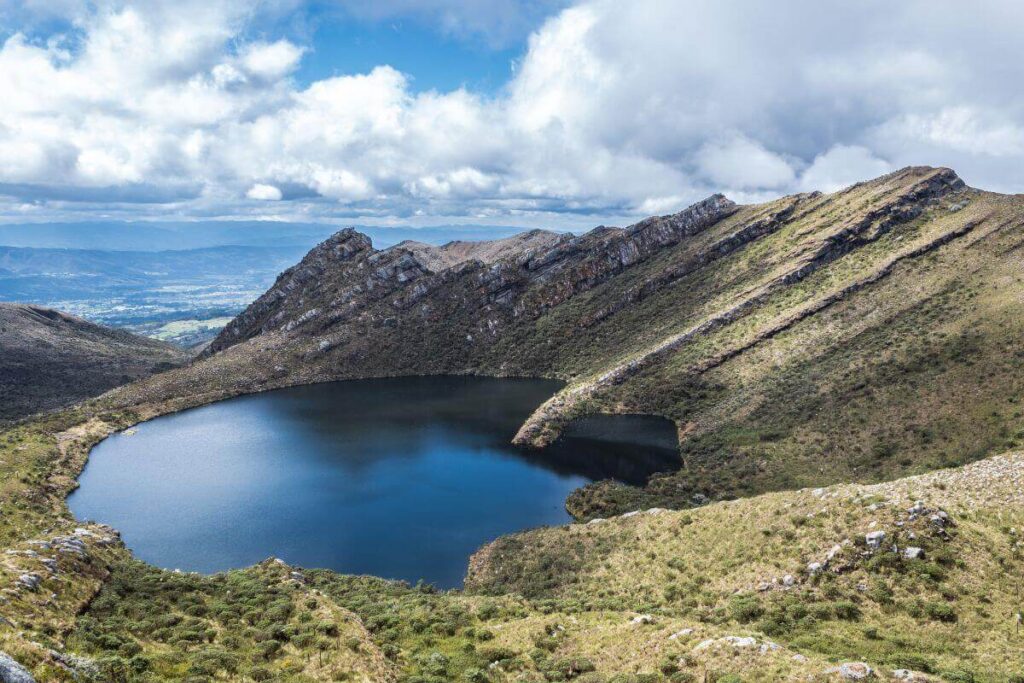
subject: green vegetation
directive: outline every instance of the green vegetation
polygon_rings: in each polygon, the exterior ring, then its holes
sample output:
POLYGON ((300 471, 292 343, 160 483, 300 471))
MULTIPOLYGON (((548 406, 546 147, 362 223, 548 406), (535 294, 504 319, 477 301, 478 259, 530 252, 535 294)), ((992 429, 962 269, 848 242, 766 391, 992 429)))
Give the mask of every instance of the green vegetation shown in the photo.
POLYGON ((1024 276, 1020 271, 1024 210, 1022 200, 970 190, 946 170, 909 169, 830 195, 801 195, 758 206, 724 208, 717 221, 673 238, 688 216, 659 218, 626 232, 604 231, 488 264, 467 262, 436 274, 404 251, 376 252, 351 232, 341 235, 287 274, 301 297, 267 296, 240 319, 247 334, 189 367, 155 375, 53 416, 31 419, 0 434, 0 649, 28 665, 40 681, 404 681, 643 683, 827 679, 838 663, 867 662, 884 679, 895 669, 910 669, 949 681, 1018 681, 1024 674, 1024 636, 1018 628, 1024 567, 1024 350, 1024 276), (445 592, 372 578, 294 569, 275 561, 211 577, 160 571, 133 560, 109 528, 72 521, 63 502, 92 445, 105 435, 150 417, 237 394, 306 382, 406 373, 469 373, 560 377, 567 388, 523 427, 524 440, 543 444, 573 417, 596 411, 652 413, 672 418, 680 428, 682 468, 635 488, 603 481, 573 493, 567 507, 584 523, 502 536, 472 557, 465 591, 445 592))

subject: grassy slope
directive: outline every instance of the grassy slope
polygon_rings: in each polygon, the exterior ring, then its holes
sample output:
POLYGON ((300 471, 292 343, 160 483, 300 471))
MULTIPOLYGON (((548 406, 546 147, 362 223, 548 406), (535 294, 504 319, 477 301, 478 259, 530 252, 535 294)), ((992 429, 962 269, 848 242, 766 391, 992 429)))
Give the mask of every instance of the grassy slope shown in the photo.
POLYGON ((114 387, 187 362, 188 354, 169 344, 100 325, 47 308, 17 304, 0 303, 0 395, 0 421, 10 421, 38 412, 59 408, 102 393, 114 387))
MULTIPOLYGON (((503 539, 477 556, 469 594, 439 594, 373 579, 306 571, 301 584, 274 562, 210 579, 141 567, 122 547, 86 535, 86 558, 69 557, 28 543, 75 533, 63 500, 90 447, 101 436, 145 418, 233 394, 301 382, 392 372, 389 342, 354 365, 317 350, 317 340, 271 333, 188 368, 149 378, 80 407, 0 433, 0 546, 19 552, 0 561, 0 647, 33 666, 41 680, 70 679, 46 651, 76 652, 98 659, 101 680, 430 680, 703 680, 737 674, 744 680, 805 679, 829 669, 829 660, 865 659, 875 666, 935 669, 951 680, 1005 680, 1020 672, 1024 648, 1011 627, 1018 599, 1021 462, 1017 455, 993 477, 971 468, 947 481, 921 480, 872 488, 840 486, 823 499, 805 492, 777 493, 703 508, 534 532, 503 539), (838 541, 861 538, 872 522, 895 535, 902 510, 917 498, 950 511, 958 525, 947 542, 917 528, 929 558, 915 565, 888 553, 868 559, 845 547, 843 571, 812 580, 801 571, 838 541), (747 634, 785 646, 762 654, 715 639, 747 634), (757 592, 756 585, 788 574, 797 578, 794 589, 757 592), (15 587, 15 579, 28 570, 44 578, 39 592, 15 587), (654 625, 631 623, 638 611, 654 614, 654 625), (60 564, 52 577, 40 564, 52 555, 60 564), (696 631, 671 641, 667 636, 686 627, 696 631), (75 617, 92 600, 86 619, 75 617)), ((918 169, 832 196, 810 195, 742 209, 727 220, 531 320, 510 326, 505 335, 467 355, 420 330, 404 360, 434 370, 556 375, 579 384, 754 295, 758 302, 734 321, 682 344, 621 382, 594 392, 571 409, 657 412, 677 420, 684 435, 685 470, 638 491, 596 487, 574 498, 574 510, 586 517, 659 504, 686 505, 694 492, 727 496, 846 480, 875 480, 981 458, 1018 443, 1020 426, 1021 220, 1019 199, 962 190, 799 281, 769 286, 820 247, 824 237, 886 202, 929 172, 918 169), (690 261, 733 232, 781 212, 776 230, 637 297, 635 289, 690 261), (899 261, 885 276, 794 323, 793 314, 821 304, 823 297, 884 269, 893 257, 968 226, 972 230, 927 254, 899 261), (629 304, 598 321, 600 312, 619 300, 629 304)), ((111 531, 93 525, 86 530, 104 539, 111 531)), ((454 298, 448 321, 461 313, 454 298)))

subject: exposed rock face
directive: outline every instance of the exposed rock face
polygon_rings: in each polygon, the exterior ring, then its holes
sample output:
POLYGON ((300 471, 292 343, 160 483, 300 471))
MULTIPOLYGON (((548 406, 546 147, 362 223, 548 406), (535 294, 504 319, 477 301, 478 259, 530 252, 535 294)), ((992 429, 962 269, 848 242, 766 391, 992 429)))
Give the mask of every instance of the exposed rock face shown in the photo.
POLYGON ((409 242, 381 251, 373 250, 369 238, 351 229, 342 230, 310 252, 298 265, 282 274, 272 288, 226 327, 208 348, 209 355, 264 332, 298 330, 307 334, 321 334, 349 321, 379 323, 392 327, 398 323, 383 313, 373 319, 372 305, 389 298, 391 314, 434 324, 449 325, 454 321, 430 315, 437 307, 430 300, 441 297, 467 310, 496 316, 486 321, 467 320, 473 327, 459 331, 469 335, 483 331, 494 337, 501 318, 533 318, 545 309, 557 305, 688 236, 694 235, 736 210, 736 205, 719 194, 674 215, 648 219, 624 230, 601 228, 579 237, 536 231, 520 237, 474 244, 454 243, 436 249, 409 242))
POLYGON ((1024 237, 1024 201, 970 189, 949 169, 915 166, 830 194, 804 193, 753 206, 738 206, 718 194, 673 215, 651 218, 625 228, 600 227, 580 236, 536 232, 487 243, 454 243, 437 248, 410 242, 378 252, 364 235, 344 229, 310 253, 221 333, 201 363, 123 392, 124 405, 169 400, 179 405, 296 383, 413 374, 472 374, 559 377, 568 385, 534 412, 514 440, 539 448, 556 439, 567 422, 593 412, 654 413, 676 421, 687 466, 676 475, 652 477, 643 495, 627 487, 596 484, 574 494, 573 515, 604 518, 637 508, 694 506, 717 498, 854 479, 892 479, 916 464, 945 463, 951 452, 974 452, 975 443, 992 443, 1017 428, 1008 422, 988 427, 957 409, 958 402, 983 396, 996 406, 1018 395, 1024 367, 1013 350, 1022 330, 1005 328, 998 342, 975 331, 998 320, 1024 320, 1024 294, 1013 261, 1024 237), (965 370, 968 364, 986 362, 1006 369, 992 379, 965 370), (885 433, 871 426, 883 423, 916 426, 885 433), (945 435, 924 443, 912 435, 927 431, 945 435), (853 454, 872 450, 884 455, 868 458, 853 454))
POLYGON ((5 653, 0 652, 0 683, 35 683, 35 679, 27 670, 16 661, 5 653))
POLYGON ((410 240, 399 243, 394 248, 412 252, 420 262, 435 273, 468 261, 475 260, 486 264, 495 262, 508 257, 514 257, 527 251, 536 251, 549 248, 568 236, 544 230, 534 230, 502 239, 487 241, 452 241, 440 247, 410 240))
POLYGON ((80 318, 40 306, 0 303, 0 397, 0 421, 60 407, 101 393, 114 387, 186 363, 188 355, 170 344, 94 324, 80 318))

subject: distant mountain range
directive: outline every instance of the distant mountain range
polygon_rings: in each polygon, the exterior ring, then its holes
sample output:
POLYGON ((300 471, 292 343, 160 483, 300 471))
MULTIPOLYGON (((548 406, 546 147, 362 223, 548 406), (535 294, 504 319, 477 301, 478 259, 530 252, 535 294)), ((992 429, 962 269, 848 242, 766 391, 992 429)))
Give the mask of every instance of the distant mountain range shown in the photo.
MULTIPOLYGON (((307 250, 339 229, 340 225, 265 221, 199 221, 193 222, 83 222, 0 225, 0 246, 128 251, 150 251, 198 249, 222 246, 297 247, 307 250)), ((406 240, 413 240, 437 244, 455 240, 475 240, 499 238, 522 232, 525 228, 475 225, 449 225, 418 228, 402 226, 395 227, 353 226, 371 238, 379 249, 406 240)))
MULTIPOLYGON (((310 248, 336 231, 336 226, 261 221, 237 222, 224 221, 187 223, 83 223, 0 225, 0 301, 31 303, 49 306, 98 322, 190 346, 209 340, 220 328, 226 317, 233 317, 273 283, 275 276, 300 258, 310 248)), ((505 236, 519 229, 476 226, 443 226, 428 228, 363 228, 381 249, 404 240, 424 244, 505 236)))

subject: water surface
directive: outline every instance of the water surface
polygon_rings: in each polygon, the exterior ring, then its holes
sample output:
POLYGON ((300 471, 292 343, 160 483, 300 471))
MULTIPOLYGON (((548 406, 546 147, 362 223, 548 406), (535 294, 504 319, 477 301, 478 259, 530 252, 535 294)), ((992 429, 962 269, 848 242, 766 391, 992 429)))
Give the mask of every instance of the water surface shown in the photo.
POLYGON ((246 566, 274 555, 296 565, 415 581, 421 579, 445 587, 460 586, 470 553, 503 533, 569 521, 563 502, 572 490, 592 480, 609 477, 640 484, 653 472, 678 466, 674 429, 669 422, 655 418, 612 416, 588 418, 572 426, 567 437, 543 452, 518 449, 509 443, 520 423, 562 385, 554 381, 452 377, 426 377, 327 383, 244 396, 163 417, 139 425, 133 434, 116 434, 97 445, 68 504, 77 517, 112 524, 139 558, 165 568, 211 572, 246 566))

